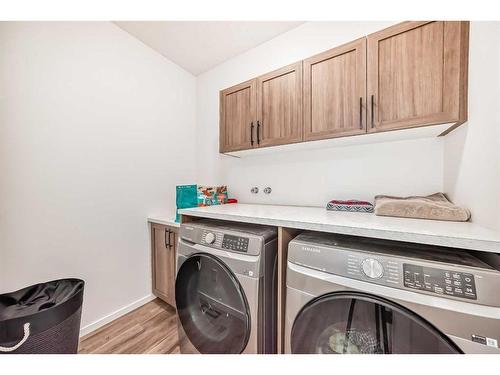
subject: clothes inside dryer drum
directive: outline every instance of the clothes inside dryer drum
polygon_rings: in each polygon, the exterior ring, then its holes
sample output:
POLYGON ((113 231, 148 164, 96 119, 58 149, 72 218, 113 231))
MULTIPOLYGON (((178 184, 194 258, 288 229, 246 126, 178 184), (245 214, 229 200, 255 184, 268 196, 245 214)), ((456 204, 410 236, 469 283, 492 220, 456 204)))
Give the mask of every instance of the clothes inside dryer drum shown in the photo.
POLYGON ((241 353, 246 347, 250 333, 250 313, 247 301, 242 288, 236 277, 223 262, 210 254, 198 253, 187 258, 178 271, 176 282, 176 304, 180 321, 188 338, 200 353, 220 354, 225 353, 241 353))
POLYGON ((291 341, 292 353, 343 354, 414 354, 461 353, 457 346, 436 328, 422 318, 405 308, 394 303, 378 297, 363 293, 349 292, 338 292, 324 295, 316 298, 309 302, 298 314, 292 328, 291 341))

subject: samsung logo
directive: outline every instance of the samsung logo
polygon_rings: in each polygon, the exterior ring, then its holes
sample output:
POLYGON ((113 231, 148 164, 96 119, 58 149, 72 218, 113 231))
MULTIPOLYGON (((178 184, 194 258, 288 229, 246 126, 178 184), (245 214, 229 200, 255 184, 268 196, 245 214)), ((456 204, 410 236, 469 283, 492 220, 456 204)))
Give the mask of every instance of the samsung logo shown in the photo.
POLYGON ((302 245, 302 250, 315 253, 320 253, 321 251, 320 249, 311 247, 303 246, 302 245))

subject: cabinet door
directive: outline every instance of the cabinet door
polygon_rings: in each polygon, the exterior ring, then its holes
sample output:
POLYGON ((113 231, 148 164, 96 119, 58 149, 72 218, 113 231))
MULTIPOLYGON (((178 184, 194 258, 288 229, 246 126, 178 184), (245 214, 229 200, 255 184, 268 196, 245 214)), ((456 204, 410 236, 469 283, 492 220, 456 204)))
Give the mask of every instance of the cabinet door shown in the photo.
POLYGON ((314 140, 366 133, 366 39, 363 38, 304 60, 304 140, 314 140))
POLYGON ((170 301, 170 305, 174 307, 176 306, 175 299, 175 280, 176 270, 177 252, 178 230, 171 228, 170 251, 171 255, 170 262, 171 265, 170 270, 171 270, 170 277, 169 291, 170 301))
POLYGON ((257 105, 258 121, 256 131, 256 137, 258 146, 270 146, 298 142, 302 140, 302 63, 298 62, 262 76, 257 79, 257 105))
POLYGON ((220 92, 220 152, 236 151, 240 150, 249 149, 256 145, 255 136, 252 129, 256 127, 256 80, 254 79, 229 88, 220 92))
POLYGON ((435 21, 433 22, 404 22, 368 36, 368 98, 370 102, 368 108, 368 131, 375 131, 405 128, 451 122, 462 122, 466 121, 468 33, 468 22, 453 22, 435 21))
POLYGON ((160 225, 153 224, 152 227, 153 251, 152 257, 153 275, 153 290, 154 294, 166 302, 175 307, 174 287, 175 285, 175 232, 170 228, 160 225))

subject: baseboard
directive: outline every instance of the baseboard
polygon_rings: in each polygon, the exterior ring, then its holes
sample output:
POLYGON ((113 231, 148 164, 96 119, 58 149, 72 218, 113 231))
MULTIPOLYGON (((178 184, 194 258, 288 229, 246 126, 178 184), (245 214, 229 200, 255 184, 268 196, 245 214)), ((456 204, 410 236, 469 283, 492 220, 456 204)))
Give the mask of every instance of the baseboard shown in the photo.
POLYGON ((88 334, 112 321, 143 305, 155 299, 157 297, 152 294, 150 294, 130 304, 125 306, 102 318, 81 328, 80 331, 80 338, 88 334))

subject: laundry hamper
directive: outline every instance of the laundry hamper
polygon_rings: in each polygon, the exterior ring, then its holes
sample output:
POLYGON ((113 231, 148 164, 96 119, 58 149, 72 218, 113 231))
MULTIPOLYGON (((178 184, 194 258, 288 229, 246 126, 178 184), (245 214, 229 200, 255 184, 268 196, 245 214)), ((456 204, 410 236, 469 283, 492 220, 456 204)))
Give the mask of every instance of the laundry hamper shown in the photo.
POLYGON ((76 354, 78 349, 79 335, 84 286, 84 281, 79 279, 60 279, 27 287, 17 291, 0 295, 0 354, 76 354))

